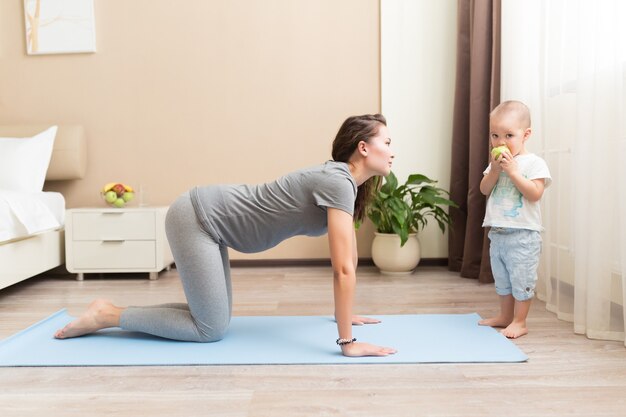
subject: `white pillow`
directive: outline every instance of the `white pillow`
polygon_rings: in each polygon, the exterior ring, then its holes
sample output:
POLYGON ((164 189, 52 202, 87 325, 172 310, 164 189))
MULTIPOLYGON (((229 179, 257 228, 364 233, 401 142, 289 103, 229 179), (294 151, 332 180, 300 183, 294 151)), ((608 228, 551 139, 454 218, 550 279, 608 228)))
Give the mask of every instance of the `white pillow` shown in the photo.
POLYGON ((30 138, 0 138, 0 189, 27 192, 42 192, 47 170, 50 162, 57 126, 53 126, 42 132, 30 138))

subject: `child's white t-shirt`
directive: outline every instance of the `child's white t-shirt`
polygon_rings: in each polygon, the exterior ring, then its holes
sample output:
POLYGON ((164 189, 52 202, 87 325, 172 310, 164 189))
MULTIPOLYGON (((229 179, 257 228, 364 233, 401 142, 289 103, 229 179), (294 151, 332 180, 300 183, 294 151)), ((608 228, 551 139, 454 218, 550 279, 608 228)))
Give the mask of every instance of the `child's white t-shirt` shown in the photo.
MULTIPOLYGON (((540 202, 531 202, 522 195, 505 172, 501 172, 497 182, 488 198, 483 227, 519 228, 539 231, 543 231, 540 206, 540 202)), ((540 156, 530 154, 517 155, 514 159, 517 163, 520 173, 529 180, 544 179, 546 189, 551 183, 551 177, 547 164, 540 156)), ((482 173, 486 176, 490 171, 491 165, 482 173)))

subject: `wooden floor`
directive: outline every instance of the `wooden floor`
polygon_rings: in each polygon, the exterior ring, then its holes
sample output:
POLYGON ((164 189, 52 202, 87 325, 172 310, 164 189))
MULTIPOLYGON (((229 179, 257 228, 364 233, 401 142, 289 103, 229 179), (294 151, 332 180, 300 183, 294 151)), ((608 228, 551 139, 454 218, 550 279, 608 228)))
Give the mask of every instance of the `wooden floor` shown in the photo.
MULTIPOLYGON (((538 300, 532 306, 529 322, 530 334, 514 342, 530 357, 529 362, 520 364, 498 364, 249 366, 0 368, 0 416, 221 416, 507 416, 626 416, 626 350, 622 343, 589 340, 573 333, 571 324, 557 320, 538 300)), ((72 314, 79 314, 93 297, 106 297, 121 305, 140 305, 184 300, 176 271, 162 273, 159 281, 149 281, 146 275, 106 278, 90 276, 80 283, 67 276, 39 277, 0 291, 0 340, 66 306, 72 314)), ((380 275, 373 267, 359 268, 356 312, 362 314, 437 313, 478 313, 485 317, 496 312, 496 295, 492 286, 461 278, 441 267, 422 267, 410 276, 392 278, 380 275)), ((234 315, 300 315, 333 314, 331 269, 324 267, 260 268, 233 268, 234 315)), ((465 342, 459 339, 459 350, 465 342)))

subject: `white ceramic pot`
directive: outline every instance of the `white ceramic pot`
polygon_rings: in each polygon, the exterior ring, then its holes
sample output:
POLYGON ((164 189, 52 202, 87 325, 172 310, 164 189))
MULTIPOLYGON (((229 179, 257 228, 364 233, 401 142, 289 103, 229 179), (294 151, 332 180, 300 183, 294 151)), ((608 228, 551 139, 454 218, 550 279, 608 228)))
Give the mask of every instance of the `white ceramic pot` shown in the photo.
POLYGON ((400 247, 400 239, 399 235, 393 234, 376 233, 372 245, 372 258, 375 265, 380 269, 381 273, 389 275, 402 275, 411 274, 418 264, 421 258, 420 244, 416 234, 410 234, 408 239, 404 246, 400 247))

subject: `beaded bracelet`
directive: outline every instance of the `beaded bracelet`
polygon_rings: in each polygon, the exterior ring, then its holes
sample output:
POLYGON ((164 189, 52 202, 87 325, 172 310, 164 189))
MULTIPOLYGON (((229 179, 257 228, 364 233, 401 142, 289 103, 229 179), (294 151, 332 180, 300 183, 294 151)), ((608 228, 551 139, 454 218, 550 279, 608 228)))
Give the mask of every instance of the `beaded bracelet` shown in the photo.
POLYGON ((354 338, 350 339, 342 339, 340 338, 336 340, 336 344, 340 346, 341 346, 353 343, 354 342, 358 339, 354 338))

